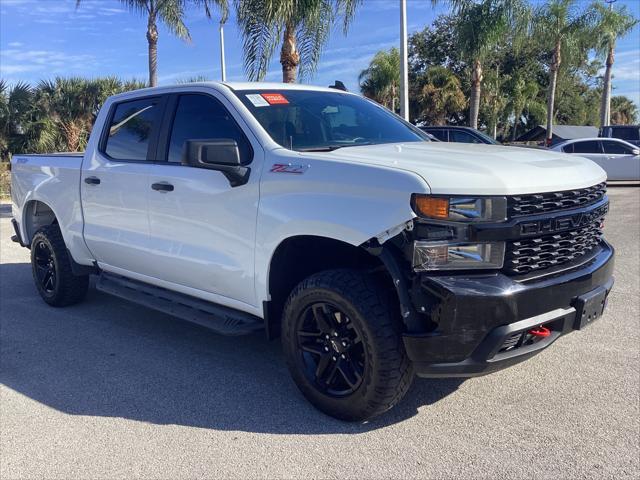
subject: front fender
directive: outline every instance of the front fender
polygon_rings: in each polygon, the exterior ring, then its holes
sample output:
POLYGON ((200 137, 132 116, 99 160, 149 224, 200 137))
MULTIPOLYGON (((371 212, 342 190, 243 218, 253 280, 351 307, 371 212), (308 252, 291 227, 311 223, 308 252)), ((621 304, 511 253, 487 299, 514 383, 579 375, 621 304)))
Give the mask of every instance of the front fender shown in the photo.
POLYGON ((268 300, 268 272, 272 257, 279 244, 288 238, 301 235, 311 235, 333 239, 358 246, 370 239, 413 219, 415 215, 411 208, 410 201, 412 193, 429 193, 429 187, 423 179, 414 173, 392 168, 319 159, 293 158, 292 162, 306 161, 302 174, 275 172, 268 170, 272 163, 281 163, 282 159, 267 163, 262 177, 260 202, 257 221, 256 262, 256 291, 260 301, 268 300))

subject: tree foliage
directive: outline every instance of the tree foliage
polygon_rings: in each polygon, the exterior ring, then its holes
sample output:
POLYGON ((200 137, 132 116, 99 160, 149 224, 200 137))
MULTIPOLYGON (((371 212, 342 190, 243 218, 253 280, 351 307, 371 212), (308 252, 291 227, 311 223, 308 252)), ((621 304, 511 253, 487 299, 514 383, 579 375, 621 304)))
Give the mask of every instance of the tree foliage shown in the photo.
POLYGON ((34 87, 24 83, 18 83, 9 88, 5 82, 0 80, 0 158, 7 159, 11 153, 39 153, 55 151, 79 151, 85 148, 95 117, 100 107, 109 96, 122 92, 147 87, 144 83, 135 80, 123 81, 114 77, 87 79, 76 77, 64 78, 58 77, 53 80, 43 80, 34 87))
POLYGON ((304 79, 312 76, 315 71, 332 26, 341 16, 343 29, 345 33, 355 14, 356 8, 362 0, 236 0, 238 23, 243 39, 243 52, 245 72, 250 80, 262 80, 266 74, 276 48, 281 45, 280 59, 284 82, 294 82, 298 78, 304 79))
MULTIPOLYGON (((541 27, 513 36, 511 31, 482 58, 483 74, 478 127, 505 140, 514 140, 525 131, 546 122, 550 75, 550 65, 553 59, 552 37, 543 37, 541 27)), ((429 124, 446 123, 460 125, 469 125, 469 102, 472 92, 472 57, 463 52, 457 31, 464 18, 459 15, 440 15, 429 27, 409 37, 409 71, 410 109, 412 121, 429 124), (435 90, 433 83, 428 96, 422 94, 429 71, 434 70, 433 76, 441 74, 443 67, 456 79, 465 101, 457 109, 448 107, 445 102, 432 102, 435 90)), ((589 53, 596 50, 596 35, 587 35, 574 38, 563 47, 566 56, 561 58, 561 66, 557 71, 553 111, 556 122, 564 124, 597 125, 600 99, 603 90, 600 60, 590 61, 589 53)), ((581 25, 598 25, 588 3, 571 6, 571 18, 582 18, 581 25), (582 17, 592 15, 588 21, 582 17)), ((626 103, 618 99, 621 114, 613 115, 615 109, 612 105, 612 122, 628 122, 635 118, 632 110, 633 102, 627 99, 626 103)))
POLYGON ((392 111, 396 111, 397 102, 399 94, 400 76, 400 57, 398 49, 394 47, 387 51, 381 51, 377 52, 366 69, 361 72, 359 76, 360 87, 363 94, 372 99, 385 106, 392 111))

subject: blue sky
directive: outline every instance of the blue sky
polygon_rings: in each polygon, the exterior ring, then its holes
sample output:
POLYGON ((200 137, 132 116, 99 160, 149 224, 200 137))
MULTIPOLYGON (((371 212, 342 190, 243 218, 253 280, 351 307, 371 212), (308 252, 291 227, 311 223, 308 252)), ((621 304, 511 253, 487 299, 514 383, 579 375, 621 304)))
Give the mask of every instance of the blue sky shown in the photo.
MULTIPOLYGON (((34 83, 43 78, 77 75, 86 76, 116 75, 120 77, 147 80, 147 64, 146 20, 130 12, 117 0, 84 0, 80 8, 75 9, 75 0, 0 0, 0 76, 11 83, 21 80, 34 83)), ((349 89, 357 90, 357 76, 377 51, 397 45, 399 41, 398 0, 365 0, 346 38, 339 27, 334 30, 323 54, 317 73, 310 83, 329 86, 336 79, 343 80, 349 89)), ((161 28, 159 46, 159 84, 168 84, 194 76, 204 76, 213 80, 220 79, 217 21, 209 21, 201 11, 190 10, 186 22, 191 32, 192 42, 186 43, 171 36, 165 29, 161 28)), ((632 33, 619 42, 614 69, 614 94, 628 95, 640 106, 640 27, 636 27, 632 33)), ((244 80, 241 53, 242 45, 233 17, 225 28, 228 80, 244 80)), ((408 32, 420 30, 431 23, 437 14, 445 12, 444 7, 432 8, 430 0, 408 0, 408 32)), ((280 81, 281 77, 277 54, 266 80, 280 81)), ((618 4, 626 4, 636 16, 640 18, 640 0, 618 0, 618 4)))

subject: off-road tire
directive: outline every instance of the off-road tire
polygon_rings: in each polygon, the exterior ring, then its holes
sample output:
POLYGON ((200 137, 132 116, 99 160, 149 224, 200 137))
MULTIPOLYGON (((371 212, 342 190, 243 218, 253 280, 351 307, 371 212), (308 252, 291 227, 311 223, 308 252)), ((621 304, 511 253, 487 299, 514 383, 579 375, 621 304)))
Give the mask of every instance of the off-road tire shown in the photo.
POLYGON ((283 311, 281 338, 286 360, 294 381, 302 393, 316 408, 333 417, 348 421, 362 421, 377 416, 390 409, 401 400, 410 387, 414 377, 413 366, 406 354, 401 336, 402 324, 397 306, 390 300, 389 291, 373 275, 356 270, 345 269, 323 271, 304 279, 290 294, 283 311), (344 312, 361 335, 365 360, 360 384, 354 392, 338 398, 323 392, 309 376, 298 340, 298 328, 305 311, 317 302, 327 302, 344 312))
POLYGON ((89 283, 89 275, 76 276, 72 273, 71 260, 59 227, 54 224, 39 229, 33 237, 31 244, 31 255, 32 273, 37 290, 44 301, 51 306, 58 307, 69 306, 81 302, 86 296, 89 283), (48 248, 51 253, 51 258, 55 271, 55 280, 50 288, 45 288, 38 276, 37 270, 36 259, 39 249, 48 248))

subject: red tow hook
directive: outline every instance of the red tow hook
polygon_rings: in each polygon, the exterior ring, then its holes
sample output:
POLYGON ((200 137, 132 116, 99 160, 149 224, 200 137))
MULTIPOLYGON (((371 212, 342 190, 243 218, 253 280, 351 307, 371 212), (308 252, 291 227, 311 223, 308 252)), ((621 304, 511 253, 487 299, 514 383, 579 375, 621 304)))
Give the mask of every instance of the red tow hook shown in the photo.
POLYGON ((529 334, 535 337, 545 338, 546 337, 550 336, 551 332, 549 329, 543 326, 539 326, 528 331, 529 334))

